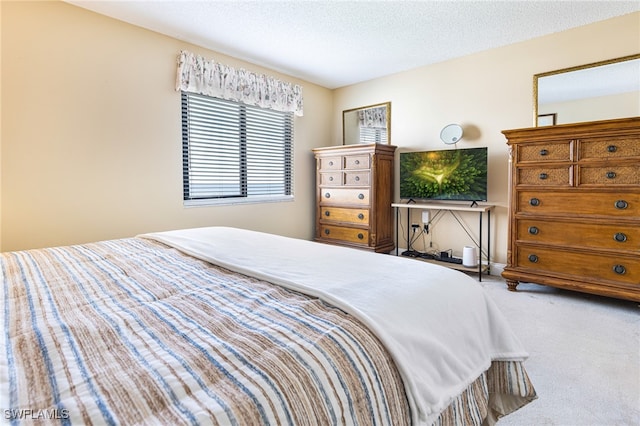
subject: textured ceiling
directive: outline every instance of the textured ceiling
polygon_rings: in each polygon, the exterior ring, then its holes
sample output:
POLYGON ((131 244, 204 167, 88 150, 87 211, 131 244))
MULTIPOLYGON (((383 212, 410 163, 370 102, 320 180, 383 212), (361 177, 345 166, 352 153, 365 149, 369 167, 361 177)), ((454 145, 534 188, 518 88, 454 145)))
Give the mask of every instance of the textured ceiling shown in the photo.
POLYGON ((335 88, 513 43, 611 18, 640 10, 640 1, 370 1, 304 0, 264 1, 231 0, 197 1, 190 0, 114 1, 67 0, 72 4, 191 43, 260 65, 330 88, 335 88))

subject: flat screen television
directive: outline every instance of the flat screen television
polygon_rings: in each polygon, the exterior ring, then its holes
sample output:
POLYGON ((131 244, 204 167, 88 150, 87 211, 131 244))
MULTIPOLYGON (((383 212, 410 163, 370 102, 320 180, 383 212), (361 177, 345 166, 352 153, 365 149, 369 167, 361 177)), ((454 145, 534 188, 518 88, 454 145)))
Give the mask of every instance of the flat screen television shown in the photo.
POLYGON ((487 201, 488 161, 488 151, 487 147, 477 148, 441 150, 400 153, 400 198, 411 200, 447 200, 470 201, 487 201))

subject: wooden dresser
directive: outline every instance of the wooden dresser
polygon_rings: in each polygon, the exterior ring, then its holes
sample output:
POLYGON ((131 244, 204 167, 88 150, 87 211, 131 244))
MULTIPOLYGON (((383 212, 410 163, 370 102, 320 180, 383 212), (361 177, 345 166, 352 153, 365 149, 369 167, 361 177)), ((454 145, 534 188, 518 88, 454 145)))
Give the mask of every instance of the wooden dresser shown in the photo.
POLYGON ((622 119, 503 131, 510 147, 510 182, 508 263, 502 274, 511 290, 515 290, 519 282, 530 282, 619 298, 640 301, 640 116, 628 119, 622 119))
POLYGON ((316 241, 333 244, 337 244, 387 253, 394 249, 394 223, 392 206, 393 198, 394 154, 396 146, 377 144, 366 144, 319 148, 313 150, 316 160, 317 207, 316 212, 316 241))

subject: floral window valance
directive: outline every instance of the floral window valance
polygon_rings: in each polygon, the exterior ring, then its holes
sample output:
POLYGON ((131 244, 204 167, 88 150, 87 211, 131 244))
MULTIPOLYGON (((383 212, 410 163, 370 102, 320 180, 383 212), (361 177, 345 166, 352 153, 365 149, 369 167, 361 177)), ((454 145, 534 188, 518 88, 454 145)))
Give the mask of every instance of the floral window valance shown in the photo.
POLYGON ((387 112, 386 106, 381 107, 363 109, 358 111, 359 125, 360 127, 373 128, 386 128, 387 112))
POLYGON ((176 90, 207 95, 284 112, 292 112, 297 116, 303 116, 303 99, 301 86, 282 81, 270 76, 255 73, 242 69, 237 69, 202 57, 187 51, 181 51, 178 62, 176 90))

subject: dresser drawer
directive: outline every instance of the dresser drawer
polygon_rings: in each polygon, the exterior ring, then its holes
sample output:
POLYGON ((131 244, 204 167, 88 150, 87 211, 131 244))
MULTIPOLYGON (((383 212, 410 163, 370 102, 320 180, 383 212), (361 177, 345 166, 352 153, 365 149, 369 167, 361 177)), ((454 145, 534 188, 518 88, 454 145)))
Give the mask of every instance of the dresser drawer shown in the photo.
POLYGON ((359 171, 355 172, 345 172, 345 185, 353 186, 357 185, 364 186, 369 186, 370 182, 370 175, 369 171, 359 171))
POLYGON ((334 157, 328 157, 319 159, 320 166, 320 170, 322 171, 341 170, 342 168, 343 157, 339 156, 334 157))
POLYGON ((516 183, 518 185, 528 185, 551 186, 563 186, 568 187, 572 186, 572 167, 568 166, 561 167, 536 168, 528 167, 517 168, 516 183))
POLYGON ((603 249, 619 250, 629 252, 637 252, 640 256, 640 226, 574 222, 522 219, 517 221, 516 230, 518 242, 530 242, 557 245, 563 247, 585 247, 603 249))
POLYGON ((354 155, 352 156, 346 156, 344 160, 345 169, 349 170, 368 169, 370 168, 370 159, 369 155, 354 155))
POLYGON ((538 214, 543 215, 552 214, 581 215, 603 215, 624 218, 640 218, 640 192, 606 192, 598 193, 571 191, 517 191, 517 198, 516 213, 538 214))
POLYGON ((355 209, 332 207, 321 207, 320 217, 319 219, 324 222, 342 222, 363 225, 369 225, 369 209, 355 209))
POLYGON ((634 158, 640 158, 640 139, 637 137, 628 137, 624 138, 609 138, 586 140, 580 140, 578 147, 578 160, 591 160, 634 158))
POLYGON ((603 280, 619 283, 632 284, 640 287, 640 258, 636 257, 611 255, 600 253, 593 254, 581 252, 573 252, 565 250, 557 250, 521 245, 517 245, 515 258, 517 267, 530 269, 536 273, 546 272, 563 276, 573 276, 580 277, 586 281, 603 280))
POLYGON ((332 239, 367 245, 369 240, 369 231, 365 229, 352 228, 329 225, 324 224, 320 224, 320 238, 327 239, 332 239))
POLYGON ((579 166, 578 171, 578 185, 594 185, 599 186, 622 185, 640 185, 640 165, 612 165, 610 166, 579 166))
POLYGON ((321 188, 321 204, 340 204, 365 205, 369 205, 369 189, 358 189, 336 188, 321 188))
POLYGON ((573 142, 568 141, 566 142, 554 142, 517 146, 517 153, 516 162, 519 163, 534 162, 567 161, 571 161, 572 159, 573 142))
POLYGON ((324 172, 320 173, 320 185, 327 186, 341 186, 343 183, 343 172, 340 171, 336 172, 324 172))

